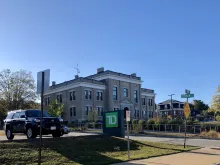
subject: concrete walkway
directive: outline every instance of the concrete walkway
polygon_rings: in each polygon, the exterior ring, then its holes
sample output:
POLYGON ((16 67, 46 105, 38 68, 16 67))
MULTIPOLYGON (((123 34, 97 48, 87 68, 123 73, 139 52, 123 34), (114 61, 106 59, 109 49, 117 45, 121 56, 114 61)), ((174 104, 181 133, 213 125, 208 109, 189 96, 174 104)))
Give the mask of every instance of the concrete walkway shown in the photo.
POLYGON ((212 148, 202 148, 202 149, 176 154, 165 156, 158 157, 140 160, 127 162, 123 163, 115 164, 116 165, 214 165, 220 163, 220 148, 210 149, 212 148))

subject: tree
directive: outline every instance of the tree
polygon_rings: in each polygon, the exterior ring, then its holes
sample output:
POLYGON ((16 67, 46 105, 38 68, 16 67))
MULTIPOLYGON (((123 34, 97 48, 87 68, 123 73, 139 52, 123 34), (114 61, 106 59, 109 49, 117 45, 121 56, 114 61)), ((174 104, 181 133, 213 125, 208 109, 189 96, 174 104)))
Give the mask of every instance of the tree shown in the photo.
POLYGON ((95 123, 98 119, 98 111, 96 109, 92 109, 92 110, 88 112, 88 121, 92 123, 93 123, 93 127, 95 128, 95 123))
POLYGON ((193 101, 194 103, 194 110, 196 110, 200 112, 204 110, 208 110, 209 108, 209 106, 202 101, 200 100, 195 100, 193 101))
POLYGON ((5 105, 7 110, 11 110, 23 108, 24 104, 27 102, 33 102, 35 101, 37 97, 36 92, 36 85, 31 73, 25 70, 15 71, 17 72, 11 72, 11 70, 9 69, 5 69, 0 72, 0 99, 6 100, 5 101, 5 105))
POLYGON ((213 111, 215 115, 216 116, 220 115, 220 94, 218 94, 219 91, 220 93, 220 89, 217 90, 217 94, 213 96, 212 104, 210 110, 211 111, 213 111))
POLYGON ((61 104, 56 100, 52 102, 49 107, 48 113, 53 116, 57 117, 61 117, 61 115, 63 115, 64 108, 64 104, 61 104))
POLYGON ((0 127, 1 125, 1 121, 4 120, 7 114, 7 111, 6 104, 5 100, 1 99, 0 100, 0 127))

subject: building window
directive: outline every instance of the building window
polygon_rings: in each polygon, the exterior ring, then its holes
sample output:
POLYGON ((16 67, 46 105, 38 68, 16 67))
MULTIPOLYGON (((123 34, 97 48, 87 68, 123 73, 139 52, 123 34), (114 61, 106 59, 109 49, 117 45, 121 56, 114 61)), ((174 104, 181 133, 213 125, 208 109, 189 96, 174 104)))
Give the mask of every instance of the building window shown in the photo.
POLYGON ((96 94, 97 100, 98 100, 102 101, 103 99, 103 93, 101 92, 97 92, 97 96, 96 94))
POLYGON ((70 111, 70 116, 72 117, 73 114, 73 110, 71 106, 70 111))
POLYGON ((76 107, 73 107, 73 116, 76 116, 76 107))
POLYGON ((71 92, 73 93, 73 100, 77 100, 76 99, 75 91, 71 92))
POLYGON ((50 97, 46 97, 45 100, 45 106, 51 105, 50 104, 50 97))
POLYGON ((137 90, 134 90, 134 102, 137 103, 138 101, 137 90))
POLYGON ((124 97, 128 97, 128 89, 126 88, 124 88, 124 97))
POLYGON ((92 108, 91 106, 85 106, 85 114, 87 117, 90 110, 91 112, 92 108))
POLYGON ((73 98, 72 94, 74 93, 70 92, 70 101, 74 100, 73 99, 73 98))
POLYGON ((117 87, 113 87, 113 100, 117 100, 117 87))
POLYGON ((146 105, 145 102, 145 98, 142 98, 142 105, 146 105))
POLYGON ((92 92, 89 90, 85 90, 85 99, 90 100, 92 99, 92 92))
MULTIPOLYGON (((153 106, 153 102, 152 99, 149 99, 148 101, 148 105, 151 106, 153 106)), ((165 107, 165 109, 166 109, 166 108, 165 107)))
POLYGON ((139 118, 139 110, 137 110, 137 118, 139 118))
POLYGON ((103 116, 103 107, 97 107, 98 115, 99 116, 103 116))
POLYGON ((71 116, 76 116, 76 107, 71 107, 70 110, 70 116, 73 117, 71 116))
POLYGON ((118 108, 113 108, 113 111, 118 111, 120 109, 118 108))
POLYGON ((62 94, 58 94, 60 95, 57 95, 57 101, 60 103, 62 103, 62 94))
POLYGON ((73 92, 70 92, 70 101, 75 100, 75 91, 71 91, 73 92))

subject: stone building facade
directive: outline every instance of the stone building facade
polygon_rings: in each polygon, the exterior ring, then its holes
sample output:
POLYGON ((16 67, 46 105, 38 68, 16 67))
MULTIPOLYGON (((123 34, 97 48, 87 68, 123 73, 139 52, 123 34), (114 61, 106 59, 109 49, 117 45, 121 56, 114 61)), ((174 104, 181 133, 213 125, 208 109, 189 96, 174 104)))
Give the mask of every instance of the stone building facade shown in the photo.
POLYGON ((104 68, 98 68, 96 74, 85 77, 80 77, 76 76, 75 79, 58 84, 53 81, 48 91, 44 96, 45 109, 48 109, 49 104, 56 99, 61 103, 64 104, 64 114, 63 119, 69 121, 83 121, 88 120, 88 112, 94 109, 98 110, 99 119, 102 120, 102 115, 104 111, 124 110, 125 107, 129 108, 131 111, 132 118, 139 119, 148 119, 153 117, 153 113, 155 110, 155 95, 154 90, 142 88, 142 79, 134 74, 129 75, 111 71, 109 70, 104 71, 104 68))

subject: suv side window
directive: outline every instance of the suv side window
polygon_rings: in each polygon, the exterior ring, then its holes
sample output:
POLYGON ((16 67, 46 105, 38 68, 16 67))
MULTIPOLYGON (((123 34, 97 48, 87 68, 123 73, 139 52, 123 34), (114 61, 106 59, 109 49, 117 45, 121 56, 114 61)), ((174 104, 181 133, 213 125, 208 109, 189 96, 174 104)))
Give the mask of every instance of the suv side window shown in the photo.
POLYGON ((25 116, 25 112, 23 111, 19 113, 19 118, 21 118, 21 116, 25 116))
POLYGON ((7 117, 5 118, 8 119, 12 119, 12 115, 13 117, 14 113, 9 113, 7 117))
POLYGON ((14 114, 12 118, 14 119, 19 118, 19 113, 18 112, 14 114))

